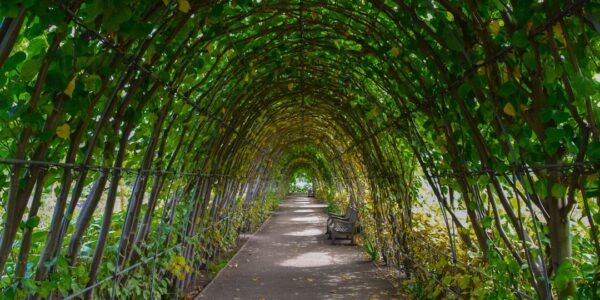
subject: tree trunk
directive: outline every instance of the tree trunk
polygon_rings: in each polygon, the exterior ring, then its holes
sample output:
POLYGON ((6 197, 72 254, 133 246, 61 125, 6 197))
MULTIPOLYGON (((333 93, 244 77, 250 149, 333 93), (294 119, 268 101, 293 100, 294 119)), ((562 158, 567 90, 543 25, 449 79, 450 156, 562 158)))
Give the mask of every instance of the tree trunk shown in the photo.
MULTIPOLYGON (((551 245, 550 249, 552 270, 556 275, 561 264, 572 256, 572 246, 570 232, 570 222, 567 216, 562 213, 559 200, 553 197, 549 197, 545 200, 548 205, 548 212, 550 216, 550 220, 548 224, 551 245)), ((559 299, 565 299, 569 296, 575 296, 576 290, 574 279, 569 279, 566 288, 558 291, 559 299)))

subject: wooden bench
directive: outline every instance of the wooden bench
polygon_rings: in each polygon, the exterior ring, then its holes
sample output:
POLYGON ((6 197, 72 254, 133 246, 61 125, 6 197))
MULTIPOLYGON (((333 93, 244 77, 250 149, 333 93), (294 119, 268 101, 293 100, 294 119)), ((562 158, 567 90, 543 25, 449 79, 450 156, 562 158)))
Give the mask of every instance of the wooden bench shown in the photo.
POLYGON ((357 209, 349 205, 345 215, 333 214, 330 213, 327 222, 327 229, 328 239, 332 239, 332 244, 335 243, 336 239, 347 239, 351 240, 351 244, 354 245, 354 236, 357 232, 357 220, 358 214, 357 209))
POLYGON ((330 212, 328 212, 328 216, 326 232, 325 234, 328 235, 328 239, 331 239, 331 233, 330 229, 333 223, 333 219, 336 219, 347 220, 348 218, 349 213, 352 208, 349 204, 345 213, 346 214, 338 214, 330 212))

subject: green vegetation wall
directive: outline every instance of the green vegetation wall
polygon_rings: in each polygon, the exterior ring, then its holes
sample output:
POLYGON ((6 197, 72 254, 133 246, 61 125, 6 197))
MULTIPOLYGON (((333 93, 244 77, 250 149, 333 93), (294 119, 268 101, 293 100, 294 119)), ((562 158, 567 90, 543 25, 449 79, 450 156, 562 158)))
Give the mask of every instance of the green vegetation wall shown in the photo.
POLYGON ((0 3, 0 193, 1 204, 0 270, 2 293, 7 298, 63 296, 150 298, 150 294, 172 296, 187 291, 210 260, 232 244, 240 230, 255 228, 286 190, 289 177, 300 168, 312 171, 318 196, 360 206, 364 239, 373 253, 408 279, 408 289, 417 297, 532 298, 599 298, 600 147, 599 24, 600 6, 596 0, 366 1, 270 1, 115 0, 25 1, 8 0, 0 3))

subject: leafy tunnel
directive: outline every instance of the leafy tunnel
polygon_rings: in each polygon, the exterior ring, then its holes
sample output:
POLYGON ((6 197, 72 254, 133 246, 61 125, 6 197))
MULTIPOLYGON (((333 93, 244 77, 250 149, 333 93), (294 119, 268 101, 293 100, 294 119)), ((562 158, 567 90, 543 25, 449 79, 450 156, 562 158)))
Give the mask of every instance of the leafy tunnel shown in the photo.
POLYGON ((333 211, 351 205, 359 208, 362 241, 405 282, 409 293, 418 298, 600 298, 599 189, 600 143, 599 2, 586 0, 507 1, 277 0, 198 1, 186 0, 111 0, 31 1, 9 0, 0 2, 0 140, 0 194, 2 223, 0 245, 0 285, 5 298, 89 298, 93 297, 152 298, 183 295, 193 287, 199 273, 221 252, 233 246, 239 233, 255 230, 286 193, 288 179, 299 167, 312 170, 317 197, 327 202, 333 211))

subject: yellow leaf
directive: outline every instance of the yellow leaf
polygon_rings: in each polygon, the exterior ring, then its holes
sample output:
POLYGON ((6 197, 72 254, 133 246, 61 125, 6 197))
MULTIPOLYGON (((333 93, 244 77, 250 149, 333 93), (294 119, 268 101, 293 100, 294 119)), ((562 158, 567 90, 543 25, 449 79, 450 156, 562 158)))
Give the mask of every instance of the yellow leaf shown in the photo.
POLYGON ((454 17, 452 13, 450 12, 446 12, 446 17, 448 21, 454 21, 454 17))
POLYGON ((499 32, 501 28, 501 25, 499 21, 495 20, 494 20, 489 23, 489 30, 495 35, 497 35, 499 32))
POLYGON ((398 57, 400 53, 399 49, 397 47, 393 47, 391 50, 391 55, 394 57, 398 57))
POLYGON ((214 46, 212 44, 208 44, 210 45, 207 45, 206 49, 209 54, 213 52, 214 50, 214 46))
POLYGON ((480 67, 477 68, 477 73, 480 75, 485 75, 486 73, 486 69, 487 69, 485 65, 483 64, 486 63, 482 60, 480 60, 475 64, 480 67))
POLYGON ((76 82, 77 76, 73 77, 71 81, 67 84, 67 86, 64 91, 64 95, 65 94, 70 97, 72 97, 72 95, 76 86, 76 82))
POLYGON ((519 106, 521 111, 524 112, 528 110, 530 108, 525 105, 521 104, 519 106))
POLYGON ((66 123, 62 125, 57 127, 55 132, 57 136, 63 139, 68 139, 70 135, 70 126, 66 123))
POLYGON ((440 145, 444 145, 446 144, 446 140, 445 140, 444 136, 440 135, 439 134, 435 140, 435 142, 436 144, 442 146, 440 145))
POLYGON ((516 111, 512 103, 509 102, 504 106, 503 111, 504 113, 510 116, 515 117, 516 115, 516 111))
POLYGON ((504 69, 502 73, 502 77, 501 78, 503 83, 508 81, 509 79, 509 74, 508 69, 504 69))
POLYGON ((553 31, 556 39, 560 41, 563 45, 566 45, 566 42, 563 30, 561 25, 559 24, 555 24, 553 27, 553 31))
POLYGON ((292 91, 294 87, 294 84, 293 83, 289 83, 288 86, 287 85, 289 91, 292 91))
POLYGON ((191 8, 190 3, 189 4, 188 0, 178 0, 178 7, 180 11, 184 13, 188 13, 191 8))

